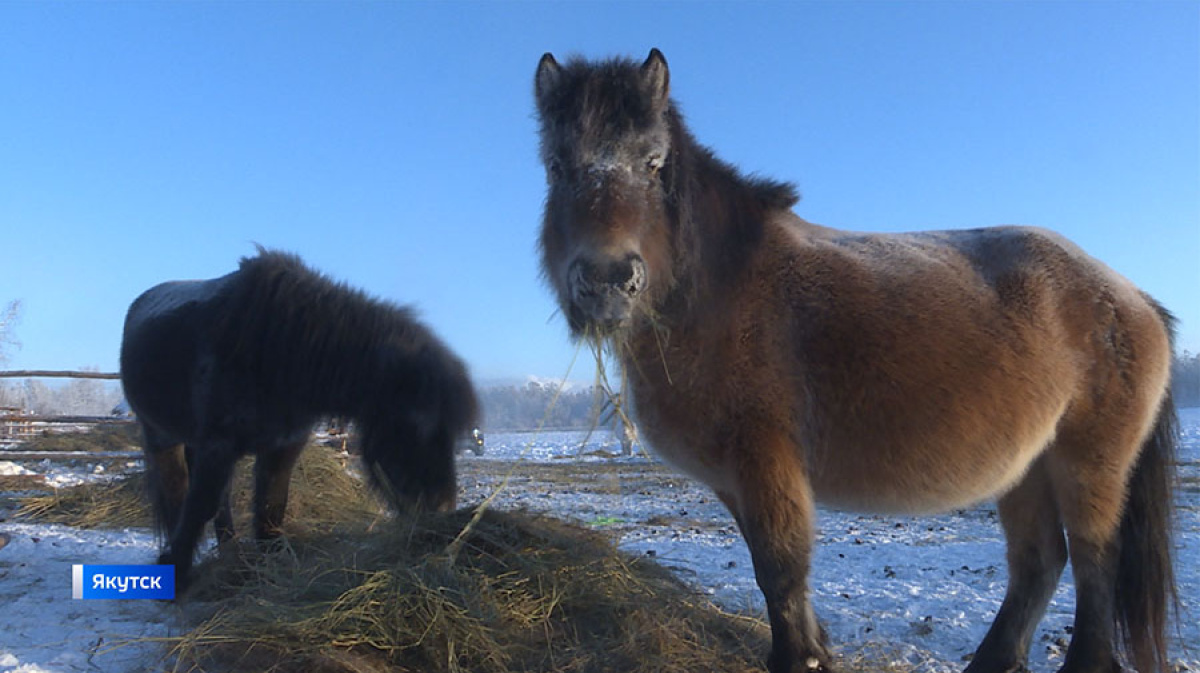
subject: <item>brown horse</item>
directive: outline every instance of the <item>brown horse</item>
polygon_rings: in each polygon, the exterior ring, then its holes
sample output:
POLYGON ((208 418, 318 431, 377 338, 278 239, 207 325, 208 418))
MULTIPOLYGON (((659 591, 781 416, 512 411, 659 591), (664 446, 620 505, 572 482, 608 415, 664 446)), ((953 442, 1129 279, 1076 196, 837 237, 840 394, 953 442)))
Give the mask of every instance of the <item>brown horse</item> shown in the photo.
POLYGON ((646 438, 665 458, 712 487, 736 518, 753 558, 757 582, 765 596, 774 640, 768 666, 775 673, 829 669, 831 657, 806 594, 816 502, 863 511, 918 513, 947 510, 995 497, 1008 545, 1009 587, 997 617, 967 669, 971 673, 1022 671, 1032 636, 1069 557, 1074 571, 1077 601, 1072 640, 1062 670, 1071 673, 1120 671, 1114 642, 1121 635, 1129 661, 1143 673, 1165 670, 1167 616, 1175 596, 1170 550, 1171 464, 1176 432, 1168 390, 1172 321, 1168 313, 1124 278, 1053 232, 1022 227, 883 235, 839 231, 803 221, 790 211, 798 197, 792 185, 744 176, 695 141, 668 93, 668 66, 655 49, 644 62, 541 59, 534 82, 548 186, 541 241, 543 269, 575 336, 608 344, 626 369, 646 438))

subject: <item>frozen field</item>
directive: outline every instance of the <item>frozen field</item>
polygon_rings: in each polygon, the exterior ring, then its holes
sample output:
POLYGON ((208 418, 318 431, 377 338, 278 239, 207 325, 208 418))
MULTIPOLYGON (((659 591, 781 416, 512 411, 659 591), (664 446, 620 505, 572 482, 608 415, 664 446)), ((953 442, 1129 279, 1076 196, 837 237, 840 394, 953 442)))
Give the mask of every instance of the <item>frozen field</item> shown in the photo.
MULTIPOLYGON (((812 581, 815 604, 838 652, 905 664, 913 671, 959 671, 981 638, 1002 598, 1006 575, 1002 537, 991 507, 983 506, 935 517, 881 517, 822 511, 812 581)), ((460 503, 469 507, 493 492, 507 474, 509 480, 492 506, 545 511, 612 532, 626 551, 651 556, 727 607, 761 615, 762 597, 754 584, 749 555, 729 515, 706 489, 643 455, 613 457, 620 449, 606 433, 597 433, 583 446, 584 433, 490 434, 485 456, 464 455, 460 461, 460 503)), ((71 563, 151 563, 156 550, 146 530, 80 531, 68 527, 11 523, 11 511, 0 506, 0 534, 9 538, 0 555, 0 673, 79 672, 121 673, 159 669, 160 646, 153 640, 177 630, 173 606, 141 601, 70 601, 71 563)), ((1200 670, 1200 411, 1188 408, 1180 413, 1183 429, 1177 570, 1184 611, 1173 647, 1178 671, 1200 670)), ((1069 570, 1035 638, 1030 664, 1035 673, 1055 671, 1061 663, 1074 600, 1069 570)), ((128 467, 129 459, 8 460, 0 453, 0 474, 44 474, 55 484, 95 478, 128 467)))
MULTIPOLYGON (((1002 600, 1006 583, 1003 536, 992 505, 985 505, 932 517, 876 516, 821 510, 811 584, 816 608, 834 643, 845 653, 866 647, 920 671, 959 671, 981 640, 1002 600)), ((581 433, 499 434, 489 438, 485 456, 464 458, 461 485, 471 500, 489 491, 515 458, 522 455, 534 465, 519 465, 496 503, 500 507, 522 507, 571 516, 591 525, 615 530, 623 550, 652 555, 728 607, 765 616, 762 597, 754 581, 749 553, 729 513, 707 489, 638 452, 631 458, 603 458, 600 454, 621 452, 614 439, 598 432, 584 448, 581 433)), ((1176 572, 1184 609, 1173 651, 1180 671, 1200 671, 1200 472, 1200 408, 1180 410, 1182 431, 1176 572)), ((1030 665, 1033 671, 1054 671, 1061 663, 1073 618, 1074 589, 1068 568, 1031 648, 1030 665)))

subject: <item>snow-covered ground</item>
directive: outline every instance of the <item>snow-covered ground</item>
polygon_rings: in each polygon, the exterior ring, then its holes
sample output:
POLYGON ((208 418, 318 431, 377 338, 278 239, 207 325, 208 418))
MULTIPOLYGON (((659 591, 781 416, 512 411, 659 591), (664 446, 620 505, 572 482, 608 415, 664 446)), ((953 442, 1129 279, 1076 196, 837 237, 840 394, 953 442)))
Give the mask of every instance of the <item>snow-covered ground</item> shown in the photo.
POLYGON ((71 600, 71 564, 128 564, 153 563, 155 545, 151 534, 146 530, 82 531, 65 526, 0 523, 0 533, 12 538, 0 551, 0 671, 7 673, 63 673, 88 672, 119 673, 155 670, 164 648, 153 639, 167 635, 175 621, 174 606, 159 601, 71 600))
MULTIPOLYGON (((867 649, 871 657, 903 662, 913 671, 958 671, 982 637, 1002 597, 1006 580, 1003 539, 991 507, 982 506, 937 517, 882 517, 822 511, 812 582, 815 603, 837 651, 849 654, 867 649)), ((511 478, 493 506, 546 511, 614 532, 624 550, 653 557, 729 608, 762 614, 762 598, 754 583, 749 555, 729 515, 705 487, 673 474, 646 456, 614 457, 620 446, 606 433, 598 432, 582 447, 583 433, 489 434, 486 454, 461 456, 461 504, 470 505, 487 496, 511 472, 511 478)), ((163 650, 156 640, 179 629, 175 607, 152 601, 71 601, 70 566, 74 563, 110 564, 151 562, 155 552, 152 536, 145 530, 80 531, 69 527, 2 522, 11 512, 0 513, 0 568, 0 673, 121 673, 158 669, 163 650)), ((1177 571, 1184 611, 1173 647, 1180 671, 1200 670, 1200 409, 1182 409, 1183 440, 1181 473, 1189 480, 1180 495, 1177 571)), ((1073 589, 1068 570, 1035 639, 1030 664, 1038 673, 1054 671, 1061 663, 1071 621, 1073 589)), ((64 481, 96 478, 95 466, 83 462, 69 469, 54 461, 10 461, 2 470, 57 475, 64 481)))
MULTIPOLYGON (((63 488, 90 482, 101 481, 109 477, 111 461, 95 461, 96 454, 84 452, 41 452, 39 460, 33 461, 6 460, 0 459, 0 476, 39 476, 49 488, 63 488), (78 458, 68 463, 63 460, 71 458, 78 458)), ((119 471, 140 466, 140 457, 135 460, 119 460, 126 457, 133 458, 139 454, 114 454, 104 454, 118 458, 119 471)), ((6 457, 4 451, 0 451, 0 458, 6 457)))
MULTIPOLYGON (((1004 540, 993 506, 986 504, 938 516, 916 517, 879 516, 820 510, 817 546, 810 580, 816 608, 835 646, 847 653, 867 645, 876 656, 886 656, 914 671, 959 671, 982 639, 1004 595, 1007 580, 1004 540)), ((564 487, 541 491, 511 487, 497 498, 497 507, 521 506, 575 517, 584 522, 616 530, 623 550, 651 555, 729 608, 764 615, 763 599, 755 584, 749 553, 729 513, 705 487, 687 480, 658 479, 656 488, 611 484, 606 488, 601 475, 582 489, 564 487)), ((1200 409, 1181 409, 1180 475, 1188 480, 1179 493, 1176 574, 1184 612, 1172 653, 1181 670, 1200 671, 1200 466, 1200 409)), ((604 458, 596 454, 621 452, 617 441, 600 432, 584 447, 579 433, 491 435, 484 456, 463 459, 464 469, 473 461, 507 461, 522 455, 528 460, 552 463, 570 460, 647 465, 656 462, 637 451, 634 457, 604 458)), ((1068 567, 1031 647, 1029 667, 1035 671, 1053 671, 1061 665, 1073 619, 1074 587, 1068 567)), ((476 487, 487 491, 491 479, 476 487)), ((627 467, 620 478, 630 480, 627 467)))

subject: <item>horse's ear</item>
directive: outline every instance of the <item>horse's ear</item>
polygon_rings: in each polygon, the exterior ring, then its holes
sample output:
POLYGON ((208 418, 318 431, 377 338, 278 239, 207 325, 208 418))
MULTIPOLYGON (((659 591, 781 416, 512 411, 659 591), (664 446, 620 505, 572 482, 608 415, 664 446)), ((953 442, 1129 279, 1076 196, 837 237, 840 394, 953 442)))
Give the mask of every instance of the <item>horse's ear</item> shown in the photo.
POLYGON ((669 70, 664 55, 656 48, 652 48, 646 60, 641 67, 643 81, 654 102, 655 109, 665 109, 668 101, 669 91, 669 70))
POLYGON ((547 52, 540 59, 535 78, 535 96, 540 107, 561 80, 562 69, 551 53, 547 52))

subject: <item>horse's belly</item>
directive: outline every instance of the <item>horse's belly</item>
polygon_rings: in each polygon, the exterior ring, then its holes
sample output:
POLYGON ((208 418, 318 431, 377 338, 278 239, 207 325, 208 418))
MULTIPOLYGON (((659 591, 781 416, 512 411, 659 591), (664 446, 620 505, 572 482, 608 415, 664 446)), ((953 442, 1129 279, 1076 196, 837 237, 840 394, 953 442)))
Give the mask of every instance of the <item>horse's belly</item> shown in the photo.
POLYGON ((687 437, 685 433, 674 434, 652 426, 643 427, 648 444, 657 456, 686 475, 706 485, 719 495, 723 496, 736 492, 737 485, 733 474, 725 464, 723 452, 720 447, 711 447, 709 438, 695 437, 687 437))
POLYGON ((922 459, 882 461, 859 452, 857 459, 825 461, 813 469, 810 475, 815 499, 825 505, 844 510, 900 514, 930 514, 968 506, 1003 495, 1020 481, 1051 439, 1051 434, 1022 445, 1003 447, 984 446, 971 453, 957 451, 940 454, 941 460, 927 458, 929 452, 922 452, 922 459))

